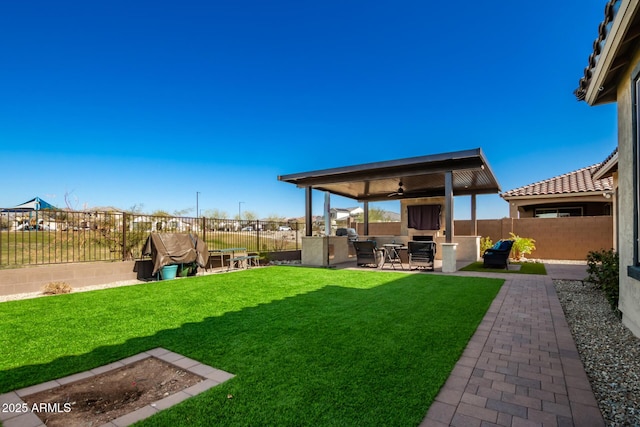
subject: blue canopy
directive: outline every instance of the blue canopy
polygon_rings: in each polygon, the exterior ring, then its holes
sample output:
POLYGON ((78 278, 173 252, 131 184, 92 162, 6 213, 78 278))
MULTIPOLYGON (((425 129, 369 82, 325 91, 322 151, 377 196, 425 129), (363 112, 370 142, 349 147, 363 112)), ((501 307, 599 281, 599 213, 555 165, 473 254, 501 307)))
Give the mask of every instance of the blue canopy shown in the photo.
POLYGON ((38 197, 36 197, 28 201, 12 208, 3 209, 1 212, 26 212, 42 210, 53 210, 57 209, 56 207, 38 197))

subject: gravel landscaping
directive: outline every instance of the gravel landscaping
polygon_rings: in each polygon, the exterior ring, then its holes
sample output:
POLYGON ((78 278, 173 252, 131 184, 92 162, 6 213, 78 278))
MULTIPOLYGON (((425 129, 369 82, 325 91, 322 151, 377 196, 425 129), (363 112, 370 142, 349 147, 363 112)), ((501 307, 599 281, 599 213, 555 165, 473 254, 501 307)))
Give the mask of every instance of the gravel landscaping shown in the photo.
POLYGON ((590 379, 593 391, 598 402, 606 424, 610 426, 640 426, 640 339, 634 336, 621 322, 612 309, 601 290, 591 283, 578 281, 555 280, 554 284, 586 371, 590 379))

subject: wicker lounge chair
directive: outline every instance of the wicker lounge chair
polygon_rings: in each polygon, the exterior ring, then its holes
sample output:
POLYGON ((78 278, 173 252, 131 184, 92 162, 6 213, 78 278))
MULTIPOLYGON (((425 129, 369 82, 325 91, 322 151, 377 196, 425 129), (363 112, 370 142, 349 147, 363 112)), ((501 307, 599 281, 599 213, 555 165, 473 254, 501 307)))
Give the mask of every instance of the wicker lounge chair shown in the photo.
POLYGON ((436 243, 432 241, 408 241, 408 248, 409 266, 410 270, 416 268, 422 268, 434 270, 434 262, 436 250, 436 243))
POLYGON ((484 260, 483 265, 485 267, 498 267, 508 269, 509 257, 514 241, 515 240, 500 240, 491 248, 484 251, 483 257, 484 260))
POLYGON ((376 242, 367 240, 368 241, 353 241, 353 245, 355 249, 357 258, 357 265, 360 266, 368 265, 372 265, 376 267, 380 266, 384 258, 384 250, 376 248, 376 242))

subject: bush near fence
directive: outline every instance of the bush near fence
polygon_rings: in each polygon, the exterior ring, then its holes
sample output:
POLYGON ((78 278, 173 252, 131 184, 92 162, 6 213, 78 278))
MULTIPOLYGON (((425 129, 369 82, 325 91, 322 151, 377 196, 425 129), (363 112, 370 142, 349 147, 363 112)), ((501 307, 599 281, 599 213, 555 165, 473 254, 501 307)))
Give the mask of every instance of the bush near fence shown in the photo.
POLYGON ((113 212, 55 211, 3 212, 0 218, 0 268, 11 268, 21 266, 101 261, 139 260, 142 246, 150 232, 175 233, 194 233, 203 239, 210 249, 221 249, 233 247, 243 247, 252 252, 265 253, 300 249, 302 224, 273 221, 158 216, 113 212), (280 230, 289 226, 290 230, 280 230))

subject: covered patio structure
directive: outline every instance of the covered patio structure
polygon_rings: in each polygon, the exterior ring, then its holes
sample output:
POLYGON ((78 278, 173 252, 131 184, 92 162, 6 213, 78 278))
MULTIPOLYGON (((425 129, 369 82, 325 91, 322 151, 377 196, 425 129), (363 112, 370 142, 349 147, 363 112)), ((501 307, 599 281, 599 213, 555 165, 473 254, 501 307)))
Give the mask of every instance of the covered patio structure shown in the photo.
POLYGON ((380 244, 395 242, 405 244, 412 240, 433 240, 439 245, 438 256, 442 258, 443 271, 448 272, 456 271, 456 259, 477 259, 479 255, 479 237, 476 230, 476 194, 498 194, 501 189, 481 149, 467 150, 306 172, 280 176, 279 180, 305 189, 305 235, 302 246, 302 263, 310 265, 329 265, 329 245, 333 248, 334 264, 348 260, 348 241, 346 237, 336 236, 312 236, 312 189, 353 199, 364 204, 364 238, 374 239, 380 244), (369 236, 369 202, 399 200, 401 205, 401 231, 399 236, 369 236), (454 196, 471 195, 472 236, 454 236, 454 196))

